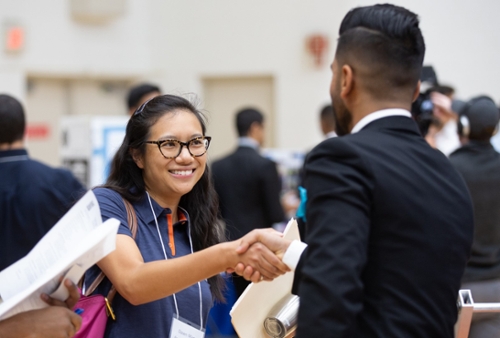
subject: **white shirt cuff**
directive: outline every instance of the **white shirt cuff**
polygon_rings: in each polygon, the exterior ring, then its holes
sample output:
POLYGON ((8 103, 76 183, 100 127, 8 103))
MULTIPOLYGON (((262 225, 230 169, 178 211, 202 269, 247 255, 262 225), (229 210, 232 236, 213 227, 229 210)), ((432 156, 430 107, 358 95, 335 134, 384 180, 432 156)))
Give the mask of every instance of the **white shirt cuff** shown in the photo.
POLYGON ((293 240, 287 249, 282 260, 293 272, 297 266, 303 251, 307 248, 307 244, 296 240, 293 240))

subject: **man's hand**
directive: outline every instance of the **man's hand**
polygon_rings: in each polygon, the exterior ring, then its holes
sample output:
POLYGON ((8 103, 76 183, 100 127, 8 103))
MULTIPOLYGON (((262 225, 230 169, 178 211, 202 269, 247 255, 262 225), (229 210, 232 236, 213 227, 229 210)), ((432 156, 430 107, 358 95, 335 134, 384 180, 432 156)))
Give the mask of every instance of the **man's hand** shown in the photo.
POLYGON ((240 239, 240 244, 237 249, 237 253, 241 254, 245 252, 255 243, 259 243, 259 242, 263 244, 277 255, 281 260, 291 242, 291 241, 283 239, 282 234, 272 229, 258 229, 252 231, 240 239))
MULTIPOLYGON (((283 256, 291 242, 282 238, 282 234, 272 229, 257 229, 259 230, 254 230, 240 239, 240 243, 237 249, 236 248, 237 253, 243 255, 256 249, 265 251, 268 250, 274 253, 276 256, 269 258, 272 268, 265 264, 266 269, 256 268, 255 264, 248 264, 243 261, 237 264, 233 271, 246 279, 255 283, 264 280, 271 280, 290 270, 286 265, 281 262, 283 256), (276 261, 276 258, 279 262, 279 265, 276 261)), ((264 257, 269 257, 268 255, 264 257)))
POLYGON ((11 317, 4 320, 0 321, 0 337, 11 338, 64 338, 73 337, 80 328, 82 318, 67 308, 58 306, 52 306, 46 308, 24 312, 11 317))
POLYGON ((433 104, 433 114, 443 125, 451 119, 456 119, 457 114, 453 112, 451 106, 453 101, 448 97, 438 92, 431 92, 430 97, 431 101, 433 104))
POLYGON ((69 297, 63 302, 50 297, 46 294, 42 294, 41 297, 47 304, 54 306, 59 306, 66 307, 71 310, 72 310, 75 305, 79 299, 80 297, 80 293, 78 289, 74 283, 70 280, 66 278, 63 282, 66 288, 68 289, 69 293, 69 297))

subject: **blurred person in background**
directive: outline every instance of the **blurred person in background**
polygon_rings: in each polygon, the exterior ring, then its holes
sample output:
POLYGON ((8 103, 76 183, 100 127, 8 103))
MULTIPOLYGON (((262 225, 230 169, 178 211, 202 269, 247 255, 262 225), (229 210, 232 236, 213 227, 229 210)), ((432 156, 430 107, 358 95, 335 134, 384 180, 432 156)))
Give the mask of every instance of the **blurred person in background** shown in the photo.
POLYGON ((144 103, 161 94, 161 89, 157 85, 146 83, 142 83, 131 88, 127 96, 127 101, 128 111, 130 116, 144 103))
MULTIPOLYGON (((276 166, 274 162, 261 156, 258 151, 264 142, 264 115, 254 108, 247 108, 239 111, 234 118, 239 137, 238 146, 232 154, 216 161, 212 165, 212 175, 214 179, 214 186, 219 198, 220 211, 226 226, 226 231, 230 240, 238 239, 254 229, 272 227, 276 223, 284 221, 284 211, 280 201, 280 196, 282 185, 276 166)), ((238 298, 250 283, 236 275, 233 280, 238 298)))
POLYGON ((331 104, 330 104, 323 107, 320 112, 320 126, 323 134, 325 138, 329 138, 338 136, 337 135, 335 129, 335 120, 334 115, 333 108, 331 104))
POLYGON ((9 95, 1 94, 0 99, 0 271, 26 255, 36 244, 69 209, 76 200, 84 193, 85 189, 69 170, 52 168, 38 161, 30 159, 24 145, 24 137, 26 125, 24 109, 19 101, 9 95))
MULTIPOLYGON (((459 114, 458 131, 463 145, 451 154, 449 158, 454 167, 460 172, 469 189, 474 207, 474 240, 472 246, 471 256, 467 264, 462 282, 462 289, 470 289, 474 302, 500 302, 500 155, 491 145, 490 140, 496 131, 500 116, 499 111, 492 99, 486 96, 480 96, 469 101, 459 114)), ((469 338, 500 337, 500 314, 493 313, 491 314, 473 314, 469 338)))
POLYGON ((454 109, 453 100, 454 91, 453 88, 446 86, 437 86, 430 89, 430 99, 433 105, 433 120, 425 137, 428 143, 433 147, 439 150, 444 154, 448 156, 461 145, 457 133, 457 113, 454 109))

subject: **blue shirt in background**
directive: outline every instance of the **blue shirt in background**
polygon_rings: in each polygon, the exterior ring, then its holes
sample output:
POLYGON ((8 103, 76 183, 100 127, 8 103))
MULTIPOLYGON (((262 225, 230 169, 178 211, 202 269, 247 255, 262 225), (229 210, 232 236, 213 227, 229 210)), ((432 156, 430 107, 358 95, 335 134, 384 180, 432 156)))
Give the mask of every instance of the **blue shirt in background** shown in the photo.
POLYGON ((50 167, 40 162, 30 159, 25 149, 0 151, 0 271, 24 257, 38 242, 59 220, 84 193, 85 189, 68 170, 50 167))

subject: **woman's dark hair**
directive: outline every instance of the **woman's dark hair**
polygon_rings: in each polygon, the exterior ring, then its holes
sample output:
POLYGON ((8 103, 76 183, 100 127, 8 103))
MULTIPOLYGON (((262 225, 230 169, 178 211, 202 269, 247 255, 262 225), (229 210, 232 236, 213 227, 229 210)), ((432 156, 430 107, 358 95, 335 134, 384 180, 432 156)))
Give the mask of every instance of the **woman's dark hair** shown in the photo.
MULTIPOLYGON (((204 115, 190 102, 184 98, 172 95, 160 95, 143 104, 132 116, 127 124, 125 137, 122 144, 113 158, 109 177, 103 187, 116 191, 129 201, 136 202, 141 199, 146 191, 141 169, 137 166, 132 157, 131 151, 135 151, 144 156, 146 146, 143 142, 149 139, 151 127, 164 115, 175 113, 180 110, 192 112, 198 119, 202 127, 203 136, 206 132, 206 124, 204 115)), ((190 192, 182 196, 179 205, 190 213, 191 227, 194 250, 198 251, 216 244, 224 240, 218 217, 218 197, 214 189, 208 165, 203 174, 190 192)), ((225 283, 221 276, 217 275, 208 279, 213 295, 217 300, 224 301, 223 292, 225 283)))

